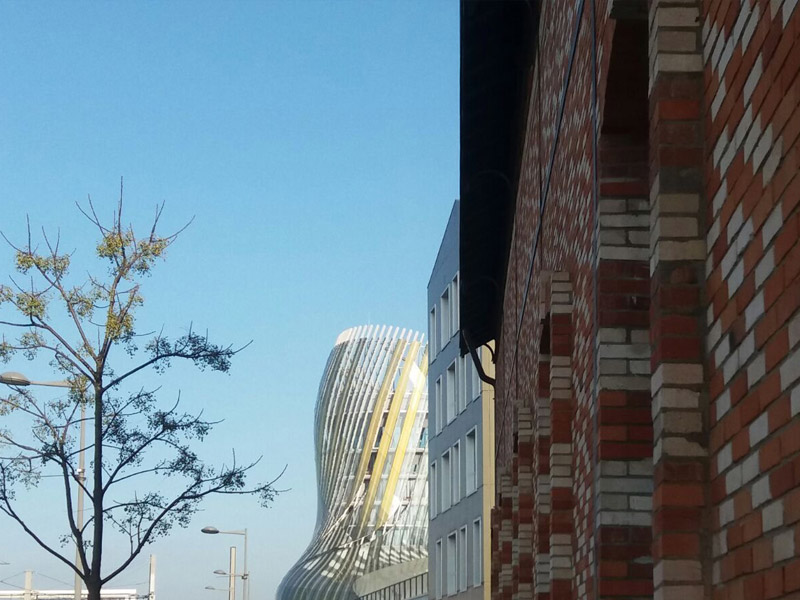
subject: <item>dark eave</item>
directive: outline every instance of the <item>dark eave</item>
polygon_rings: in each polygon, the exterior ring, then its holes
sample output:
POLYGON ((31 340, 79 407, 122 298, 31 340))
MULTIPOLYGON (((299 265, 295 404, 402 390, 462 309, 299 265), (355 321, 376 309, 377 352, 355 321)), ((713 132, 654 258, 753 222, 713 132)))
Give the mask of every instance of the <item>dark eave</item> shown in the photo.
MULTIPOLYGON (((475 347, 499 337, 504 284, 515 202, 530 68, 536 32, 537 12, 536 1, 461 0, 460 161, 461 226, 460 231, 461 327, 475 347)), ((462 338, 462 353, 468 350, 462 338)))

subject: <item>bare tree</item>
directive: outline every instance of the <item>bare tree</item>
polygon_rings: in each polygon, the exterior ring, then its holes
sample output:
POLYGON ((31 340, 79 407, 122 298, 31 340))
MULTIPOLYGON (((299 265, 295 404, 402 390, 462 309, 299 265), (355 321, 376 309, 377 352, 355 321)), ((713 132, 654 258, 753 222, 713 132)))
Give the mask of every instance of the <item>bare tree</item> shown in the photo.
POLYGON ((172 361, 189 360, 202 370, 228 372, 232 357, 241 350, 212 343, 207 335, 192 330, 174 340, 162 333, 137 334, 136 311, 144 303, 140 284, 182 232, 160 237, 156 231, 163 205, 158 208, 149 234, 138 238, 132 227, 123 225, 122 193, 111 223, 104 225, 90 199, 87 208, 77 207, 100 232, 95 254, 109 267, 104 275, 90 275, 78 285, 69 282, 72 253, 61 252, 59 239, 50 239, 43 230, 41 246, 33 245, 29 224, 26 244, 15 245, 6 238, 16 254, 16 269, 27 283, 11 278, 11 285, 0 285, 0 325, 3 331, 0 357, 5 363, 18 353, 31 360, 44 353, 69 386, 67 397, 40 399, 26 387, 13 386, 8 397, 0 399, 0 510, 20 525, 42 548, 74 570, 86 585, 90 600, 99 600, 101 588, 126 569, 147 544, 168 533, 176 525, 186 527, 202 499, 212 494, 257 495, 265 506, 276 496, 274 481, 252 487, 246 486, 246 475, 258 461, 238 464, 234 452, 228 463, 213 467, 199 458, 189 442, 205 438, 214 424, 200 415, 181 411, 179 399, 165 407, 157 401, 158 388, 136 382, 149 367, 163 374, 172 361), (20 487, 36 486, 46 473, 63 483, 63 501, 67 520, 63 534, 56 543, 31 523, 21 509, 20 487), (77 440, 82 407, 87 416, 85 424, 90 433, 86 451, 90 458, 86 477, 78 469, 79 444, 77 440), (104 550, 112 534, 124 536, 128 544, 120 562, 109 566, 104 563, 104 550), (81 485, 89 503, 84 525, 76 522, 73 486, 81 485), (23 416, 28 427, 3 427, 3 421, 18 423, 23 416), (69 558, 67 548, 77 545, 78 560, 69 558))

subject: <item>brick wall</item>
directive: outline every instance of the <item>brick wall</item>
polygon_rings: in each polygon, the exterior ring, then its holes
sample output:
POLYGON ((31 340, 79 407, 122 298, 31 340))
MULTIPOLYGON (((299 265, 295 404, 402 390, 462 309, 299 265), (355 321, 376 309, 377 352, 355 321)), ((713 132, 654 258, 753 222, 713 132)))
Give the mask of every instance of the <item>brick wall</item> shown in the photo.
POLYGON ((800 99, 800 11, 797 0, 552 0, 542 2, 535 62, 530 74, 512 237, 508 256, 496 374, 497 508, 493 513, 492 597, 497 599, 654 598, 759 600, 800 597, 800 99))

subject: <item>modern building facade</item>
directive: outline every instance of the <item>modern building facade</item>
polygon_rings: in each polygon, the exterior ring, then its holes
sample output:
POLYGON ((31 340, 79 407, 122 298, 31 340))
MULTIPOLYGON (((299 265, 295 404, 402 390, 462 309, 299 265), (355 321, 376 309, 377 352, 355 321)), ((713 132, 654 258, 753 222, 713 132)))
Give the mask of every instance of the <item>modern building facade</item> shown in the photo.
POLYGON ((425 572, 427 563, 427 470, 428 406, 426 378, 428 367, 427 349, 422 335, 408 330, 390 327, 367 326, 349 329, 340 334, 330 355, 320 385, 315 414, 315 445, 318 491, 318 513, 314 535, 307 549, 284 578, 277 592, 277 600, 354 600, 425 572))
MULTIPOLYGON (((430 393, 429 552, 429 598, 452 597, 475 600, 488 598, 490 531, 486 526, 494 500, 494 412, 492 388, 483 383, 470 355, 461 356, 459 344, 459 204, 456 200, 450 215, 428 286, 430 368, 428 388, 430 393)), ((477 350, 477 357, 488 353, 485 347, 477 350)), ((487 368, 491 370, 491 361, 486 360, 487 368)))
POLYGON ((560 600, 611 598, 708 600, 793 599, 800 597, 800 114, 800 9, 797 0, 576 0, 505 2, 461 2, 461 323, 476 344, 496 339, 497 508, 493 515, 492 598, 560 600))

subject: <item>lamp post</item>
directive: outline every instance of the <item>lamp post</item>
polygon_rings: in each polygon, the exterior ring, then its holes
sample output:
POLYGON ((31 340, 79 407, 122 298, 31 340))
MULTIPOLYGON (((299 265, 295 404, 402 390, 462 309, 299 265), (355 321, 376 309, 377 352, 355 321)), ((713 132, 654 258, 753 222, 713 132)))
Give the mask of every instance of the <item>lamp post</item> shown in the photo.
MULTIPOLYGON (((235 575, 235 548, 231 547, 232 557, 232 561, 230 571, 230 575, 231 587, 233 587, 234 578, 240 576, 242 580, 242 590, 243 600, 249 600, 249 574, 247 566, 247 550, 248 544, 247 529, 239 530, 222 531, 215 527, 211 526, 205 526, 200 532, 213 535, 218 534, 225 534, 240 535, 244 536, 244 546, 243 571, 241 575, 235 575)), ((229 600, 234 600, 232 595, 229 600)))
MULTIPOLYGON (((79 531, 83 529, 84 496, 85 466, 85 434, 86 412, 85 403, 81 402, 79 457, 79 465, 76 473, 77 489, 76 516, 76 526, 79 531)), ((19 372, 5 372, 0 375, 0 383, 10 386, 23 387, 32 385, 49 387, 70 388, 71 384, 67 381, 32 381, 19 372)), ((76 570, 74 581, 74 600, 81 600, 82 594, 82 579, 76 570)), ((78 570, 80 563, 80 550, 76 539, 76 547, 75 566, 78 570)))

